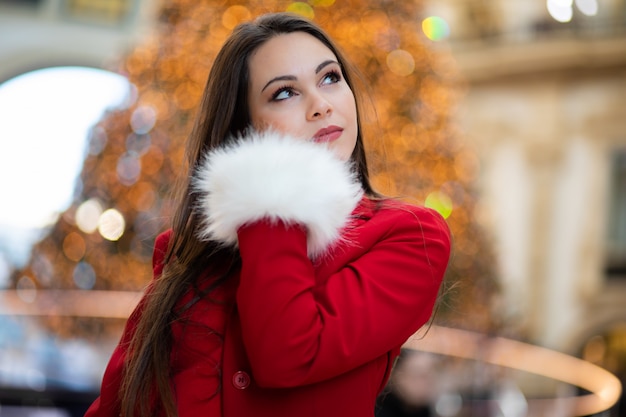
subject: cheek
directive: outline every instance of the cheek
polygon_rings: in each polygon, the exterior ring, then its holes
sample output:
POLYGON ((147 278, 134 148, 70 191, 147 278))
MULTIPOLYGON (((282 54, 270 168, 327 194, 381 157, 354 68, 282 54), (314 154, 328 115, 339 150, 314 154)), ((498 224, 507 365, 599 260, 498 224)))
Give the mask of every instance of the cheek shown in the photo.
POLYGON ((342 98, 340 106, 344 111, 345 116, 350 122, 354 122, 356 124, 357 115, 355 98, 351 90, 347 88, 342 98))
POLYGON ((251 113, 251 122, 253 127, 258 131, 262 131, 267 129, 271 127, 278 129, 278 125, 276 127, 272 117, 262 110, 256 109, 257 110, 251 113))
POLYGON ((250 122, 252 126, 255 130, 260 131, 267 130, 268 128, 272 128, 280 130, 279 122, 279 118, 263 103, 259 101, 251 102, 250 107, 250 122))
POLYGON ((265 130, 270 129, 282 133, 295 133, 293 129, 289 125, 289 124, 284 122, 282 118, 264 118, 259 121, 258 125, 254 125, 257 130, 265 130))
POLYGON ((350 100, 350 107, 352 114, 353 119, 356 125, 357 116, 356 103, 354 96, 351 93, 350 100))
POLYGON ((257 131, 263 131, 269 128, 270 126, 265 120, 261 118, 256 117, 251 119, 251 123, 253 128, 257 131))
POLYGON ((302 127, 298 125, 295 115, 291 114, 281 113, 266 111, 260 111, 251 118, 252 125, 256 130, 261 131, 271 129, 281 133, 297 135, 301 134, 302 127))
POLYGON ((353 97, 348 100, 346 100, 345 105, 346 111, 345 118, 349 121, 353 136, 354 136, 354 143, 356 143, 356 137, 358 132, 357 115, 356 104, 353 97))

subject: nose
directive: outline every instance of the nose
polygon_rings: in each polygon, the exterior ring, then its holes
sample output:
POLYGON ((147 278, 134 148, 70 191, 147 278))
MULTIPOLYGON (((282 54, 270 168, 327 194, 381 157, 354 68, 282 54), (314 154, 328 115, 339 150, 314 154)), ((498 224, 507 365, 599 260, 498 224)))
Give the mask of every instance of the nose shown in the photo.
POLYGON ((320 119, 332 114, 333 107, 329 101, 322 95, 318 93, 312 96, 307 115, 307 120, 315 120, 320 119))

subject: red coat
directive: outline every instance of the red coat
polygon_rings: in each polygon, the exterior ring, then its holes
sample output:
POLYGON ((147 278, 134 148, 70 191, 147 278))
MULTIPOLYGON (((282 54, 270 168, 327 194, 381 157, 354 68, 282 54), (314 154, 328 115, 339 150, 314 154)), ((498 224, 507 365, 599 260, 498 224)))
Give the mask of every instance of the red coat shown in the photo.
MULTIPOLYGON (((222 415, 226 417, 250 416, 293 417, 373 416, 375 399, 385 384, 401 345, 430 318, 449 258, 450 238, 446 222, 435 211, 387 200, 378 208, 377 203, 364 198, 354 211, 350 225, 342 234, 342 241, 316 262, 307 257, 307 235, 304 227, 260 220, 237 229, 242 268, 238 277, 212 296, 232 302, 223 304, 202 300, 187 312, 192 323, 173 329, 176 338, 171 362, 176 372, 173 383, 181 417, 222 415), (224 332, 223 343, 206 329, 202 324, 224 332)), ((113 354, 102 382, 101 396, 87 412, 87 416, 119 416, 118 389, 126 345, 140 311, 139 307, 130 318, 120 344, 113 354)), ((156 240, 154 261, 155 276, 161 273, 163 255, 170 235, 168 231, 156 240)))

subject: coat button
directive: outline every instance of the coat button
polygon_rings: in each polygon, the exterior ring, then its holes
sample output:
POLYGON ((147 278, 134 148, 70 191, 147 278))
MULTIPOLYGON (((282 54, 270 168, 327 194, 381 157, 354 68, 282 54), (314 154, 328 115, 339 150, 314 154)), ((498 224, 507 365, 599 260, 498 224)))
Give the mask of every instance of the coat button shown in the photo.
POLYGON ((240 389, 245 389, 250 385, 251 379, 249 375, 246 372, 242 371, 237 371, 233 376, 232 381, 235 388, 240 389))

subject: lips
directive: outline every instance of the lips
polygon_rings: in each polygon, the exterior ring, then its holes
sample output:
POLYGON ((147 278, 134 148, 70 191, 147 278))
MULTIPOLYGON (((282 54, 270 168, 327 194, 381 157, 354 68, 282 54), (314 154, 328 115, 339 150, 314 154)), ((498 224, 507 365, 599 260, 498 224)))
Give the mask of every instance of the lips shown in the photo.
POLYGON ((334 141, 340 137, 343 132, 343 128, 336 126, 330 126, 325 128, 321 129, 313 136, 312 140, 317 143, 326 143, 334 141))

